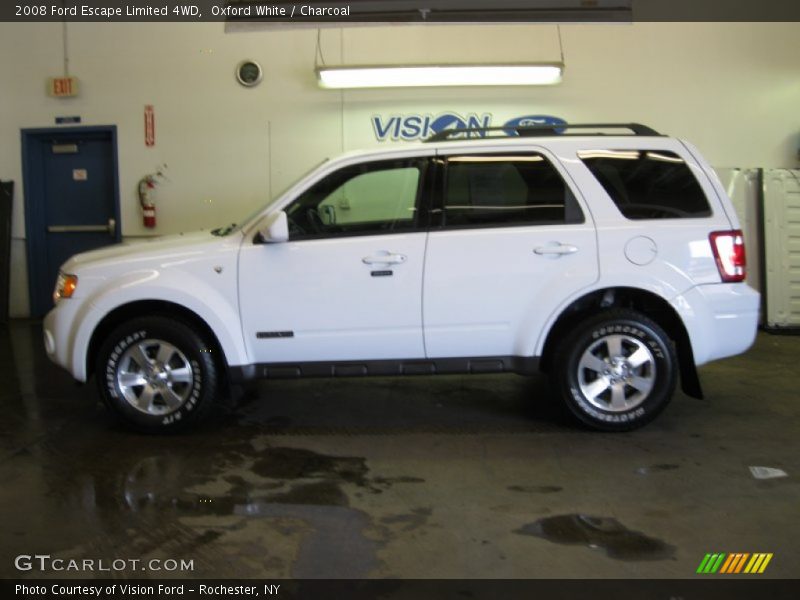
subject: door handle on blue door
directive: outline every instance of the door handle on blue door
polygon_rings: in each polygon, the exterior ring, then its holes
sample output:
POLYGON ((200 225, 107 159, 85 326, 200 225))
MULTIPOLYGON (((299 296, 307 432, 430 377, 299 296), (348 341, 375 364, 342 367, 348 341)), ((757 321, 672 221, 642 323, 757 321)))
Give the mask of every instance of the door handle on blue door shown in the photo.
POLYGON ((365 264, 403 264, 407 259, 405 255, 387 252, 384 251, 363 258, 362 261, 365 264))
POLYGON ((88 233, 107 232, 113 237, 116 232, 116 220, 111 217, 106 225, 60 225, 48 226, 47 231, 50 233, 88 233))
POLYGON ((537 247, 533 251, 536 255, 549 256, 556 258, 562 256, 576 253, 578 249, 576 246, 568 244, 562 244, 557 242, 537 247))

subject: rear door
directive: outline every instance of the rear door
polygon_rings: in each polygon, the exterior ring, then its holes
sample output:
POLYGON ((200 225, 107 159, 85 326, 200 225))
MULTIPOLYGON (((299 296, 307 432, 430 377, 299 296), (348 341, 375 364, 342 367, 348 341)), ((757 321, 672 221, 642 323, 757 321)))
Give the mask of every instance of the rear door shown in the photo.
POLYGON ((566 182, 564 169, 544 148, 506 153, 469 151, 442 156, 438 164, 443 176, 434 213, 438 216, 429 234, 424 278, 423 301, 425 343, 428 358, 476 356, 530 356, 542 325, 564 300, 598 280, 598 266, 595 230, 589 213, 571 185, 566 182))

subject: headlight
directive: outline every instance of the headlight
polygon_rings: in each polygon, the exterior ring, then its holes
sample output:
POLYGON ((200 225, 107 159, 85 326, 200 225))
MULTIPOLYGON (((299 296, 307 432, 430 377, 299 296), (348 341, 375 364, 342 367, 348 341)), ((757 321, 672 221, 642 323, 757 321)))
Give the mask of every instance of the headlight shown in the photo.
POLYGON ((77 275, 66 274, 59 272, 54 292, 53 293, 53 299, 54 303, 58 303, 59 300, 63 298, 71 298, 77 286, 78 280, 77 275))

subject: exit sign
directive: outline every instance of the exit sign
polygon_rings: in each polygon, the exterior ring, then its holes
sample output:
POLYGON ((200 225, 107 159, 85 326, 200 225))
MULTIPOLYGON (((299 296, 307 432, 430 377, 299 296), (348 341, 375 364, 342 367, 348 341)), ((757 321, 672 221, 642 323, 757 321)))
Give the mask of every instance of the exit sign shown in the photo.
POLYGON ((78 81, 76 77, 60 77, 56 78, 48 78, 48 95, 52 97, 72 97, 78 95, 78 81))

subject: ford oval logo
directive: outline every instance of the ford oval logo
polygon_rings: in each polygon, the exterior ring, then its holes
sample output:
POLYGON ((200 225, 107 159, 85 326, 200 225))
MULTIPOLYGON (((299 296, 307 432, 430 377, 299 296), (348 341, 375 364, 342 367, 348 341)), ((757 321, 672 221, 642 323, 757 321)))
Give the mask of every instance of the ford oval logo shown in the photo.
MULTIPOLYGON (((514 128, 520 127, 524 127, 536 125, 566 125, 566 120, 557 117, 546 115, 527 115, 508 120, 504 125, 504 128, 507 127, 506 134, 512 136, 518 135, 514 128)), ((556 128, 555 132, 559 134, 564 133, 564 128, 556 128)))

